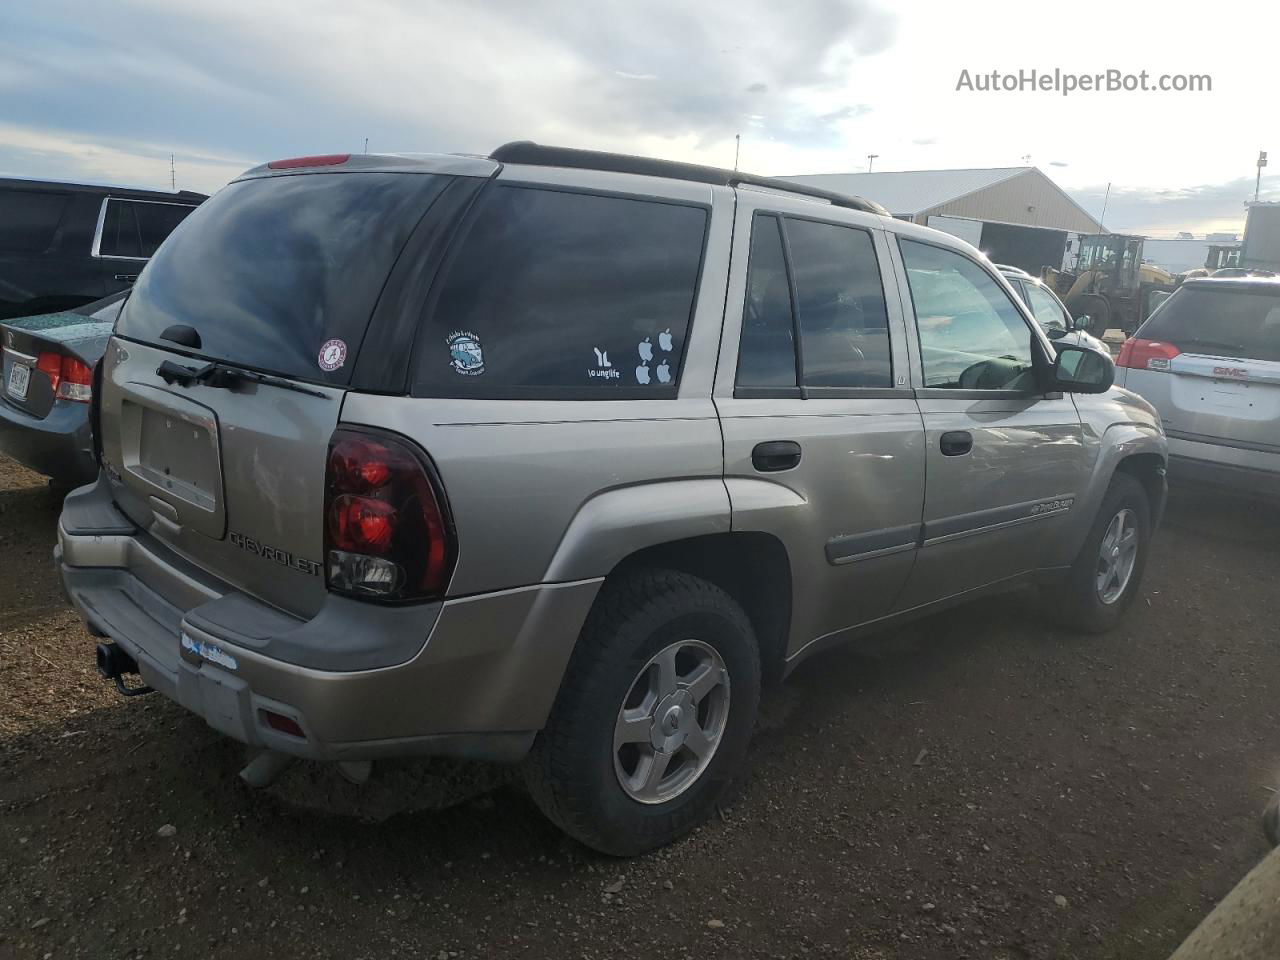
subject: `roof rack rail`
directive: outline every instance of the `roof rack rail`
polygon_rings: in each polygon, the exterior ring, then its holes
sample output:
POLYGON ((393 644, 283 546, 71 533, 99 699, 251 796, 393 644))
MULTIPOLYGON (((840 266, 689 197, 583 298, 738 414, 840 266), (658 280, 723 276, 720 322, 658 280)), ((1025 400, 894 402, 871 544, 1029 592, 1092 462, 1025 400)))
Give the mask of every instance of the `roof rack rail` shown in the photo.
POLYGON ((489 159, 499 162, 537 166, 551 166, 643 175, 733 187, 741 185, 757 187, 826 201, 832 205, 890 217, 889 212, 874 201, 774 178, 760 176, 708 166, 607 152, 541 145, 530 141, 513 141, 500 146, 490 154, 489 159))

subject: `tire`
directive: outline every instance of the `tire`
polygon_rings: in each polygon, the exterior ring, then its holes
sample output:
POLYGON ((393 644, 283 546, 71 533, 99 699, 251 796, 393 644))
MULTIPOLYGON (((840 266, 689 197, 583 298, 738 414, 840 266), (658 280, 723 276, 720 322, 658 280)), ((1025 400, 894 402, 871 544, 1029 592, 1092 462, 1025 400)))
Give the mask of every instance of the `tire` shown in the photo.
POLYGON ((1071 568, 1065 587, 1058 595, 1058 619, 1067 626, 1085 633, 1103 633, 1115 627, 1138 592, 1148 555, 1151 535, 1151 511, 1146 491, 1136 478, 1126 473, 1115 473, 1087 537, 1071 568), (1126 578, 1109 580, 1105 591, 1099 581, 1102 568, 1102 545, 1113 525, 1124 515, 1131 520, 1136 540, 1132 565, 1126 578))
POLYGON ((751 624, 741 607, 723 590, 697 577, 671 570, 638 571, 606 584, 588 617, 550 715, 525 764, 525 782, 537 806, 562 830, 594 850, 614 856, 633 856, 666 845, 707 819, 741 771, 758 710, 761 680, 758 646, 751 624), (653 739, 617 746, 624 706, 633 722, 624 729, 662 740, 662 750, 653 739), (694 705, 691 690, 678 685, 696 677, 716 687, 698 685, 701 699, 694 705), (683 776, 688 782, 668 798, 658 788, 669 781, 668 794, 683 776), (665 679, 677 679, 676 692, 658 696, 665 679), (666 773, 647 782, 646 771, 657 771, 659 753, 666 773), (695 742, 707 759, 699 759, 691 747, 695 742))
POLYGON ((1096 337, 1100 338, 1111 325, 1111 311, 1109 303, 1105 297, 1095 294, 1081 294, 1066 305, 1074 320, 1087 314, 1092 319, 1087 332, 1096 337))

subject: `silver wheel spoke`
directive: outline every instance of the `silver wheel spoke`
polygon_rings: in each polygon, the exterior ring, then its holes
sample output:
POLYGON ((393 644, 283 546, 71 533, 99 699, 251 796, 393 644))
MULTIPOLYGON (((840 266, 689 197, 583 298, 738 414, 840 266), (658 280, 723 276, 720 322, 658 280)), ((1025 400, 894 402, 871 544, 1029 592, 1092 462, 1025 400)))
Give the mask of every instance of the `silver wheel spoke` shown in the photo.
POLYGON ((622 711, 615 726, 614 743, 615 751, 624 744, 635 743, 649 743, 652 724, 651 716, 644 708, 640 707, 622 711))
POLYGON ((718 741, 710 738, 700 726, 695 725, 688 735, 684 744, 695 757, 700 761, 708 759, 711 752, 713 752, 718 741))
POLYGON ((678 645, 672 645, 661 652, 655 660, 657 675, 656 692, 659 698, 665 697, 677 691, 678 677, 676 663, 676 655, 679 649, 678 645))
POLYGON ((695 703, 699 702, 714 688, 720 683, 723 675, 723 670, 712 663, 704 663, 686 679, 679 684, 689 691, 695 703))
MULTIPOLYGON (((649 755, 647 762, 643 762, 643 778, 640 788, 640 792, 651 797, 658 795, 658 788, 664 776, 672 758, 671 754, 655 751, 649 755)), ((642 773, 639 768, 636 773, 642 773)))
POLYGON ((1122 597, 1127 589, 1135 567, 1139 542, 1139 534, 1136 516, 1130 508, 1123 508, 1112 518, 1100 543, 1096 581, 1096 588, 1099 599, 1105 604, 1114 603, 1122 597))

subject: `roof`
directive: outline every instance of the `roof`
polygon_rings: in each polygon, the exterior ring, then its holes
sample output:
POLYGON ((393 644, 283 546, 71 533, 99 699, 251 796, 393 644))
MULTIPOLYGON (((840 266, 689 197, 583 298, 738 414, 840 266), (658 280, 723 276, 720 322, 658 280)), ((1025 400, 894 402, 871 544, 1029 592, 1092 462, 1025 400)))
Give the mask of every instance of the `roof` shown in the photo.
POLYGON ((183 190, 166 190, 116 184, 92 183, 39 178, 24 178, 0 177, 0 188, 20 189, 24 188, 45 189, 52 187, 71 192, 86 192, 117 196, 126 194, 150 198, 164 198, 188 202, 198 203, 209 198, 206 194, 183 190))
POLYGON ((842 173, 786 176, 781 179, 845 193, 852 193, 874 199, 896 215, 914 215, 1009 179, 1034 167, 1012 167, 1006 168, 901 171, 861 173, 842 173))

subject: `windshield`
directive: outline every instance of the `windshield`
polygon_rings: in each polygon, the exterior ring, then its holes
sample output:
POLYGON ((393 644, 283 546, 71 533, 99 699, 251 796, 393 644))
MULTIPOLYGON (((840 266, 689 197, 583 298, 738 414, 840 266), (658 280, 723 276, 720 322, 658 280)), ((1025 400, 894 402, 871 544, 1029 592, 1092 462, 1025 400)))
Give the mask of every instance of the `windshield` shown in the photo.
POLYGON ((1236 288, 1183 287, 1172 295, 1139 330, 1138 335, 1144 339, 1169 342, 1184 352, 1206 353, 1221 356, 1280 362, 1280 283, 1274 291, 1236 288))
POLYGON ((335 384, 348 383, 355 356, 385 280, 412 230, 451 178, 437 175, 370 172, 269 177, 232 183, 200 207, 175 230, 144 269, 122 313, 116 332, 121 336, 174 349, 160 334, 175 323, 195 328, 202 342, 195 355, 296 378, 335 384))

